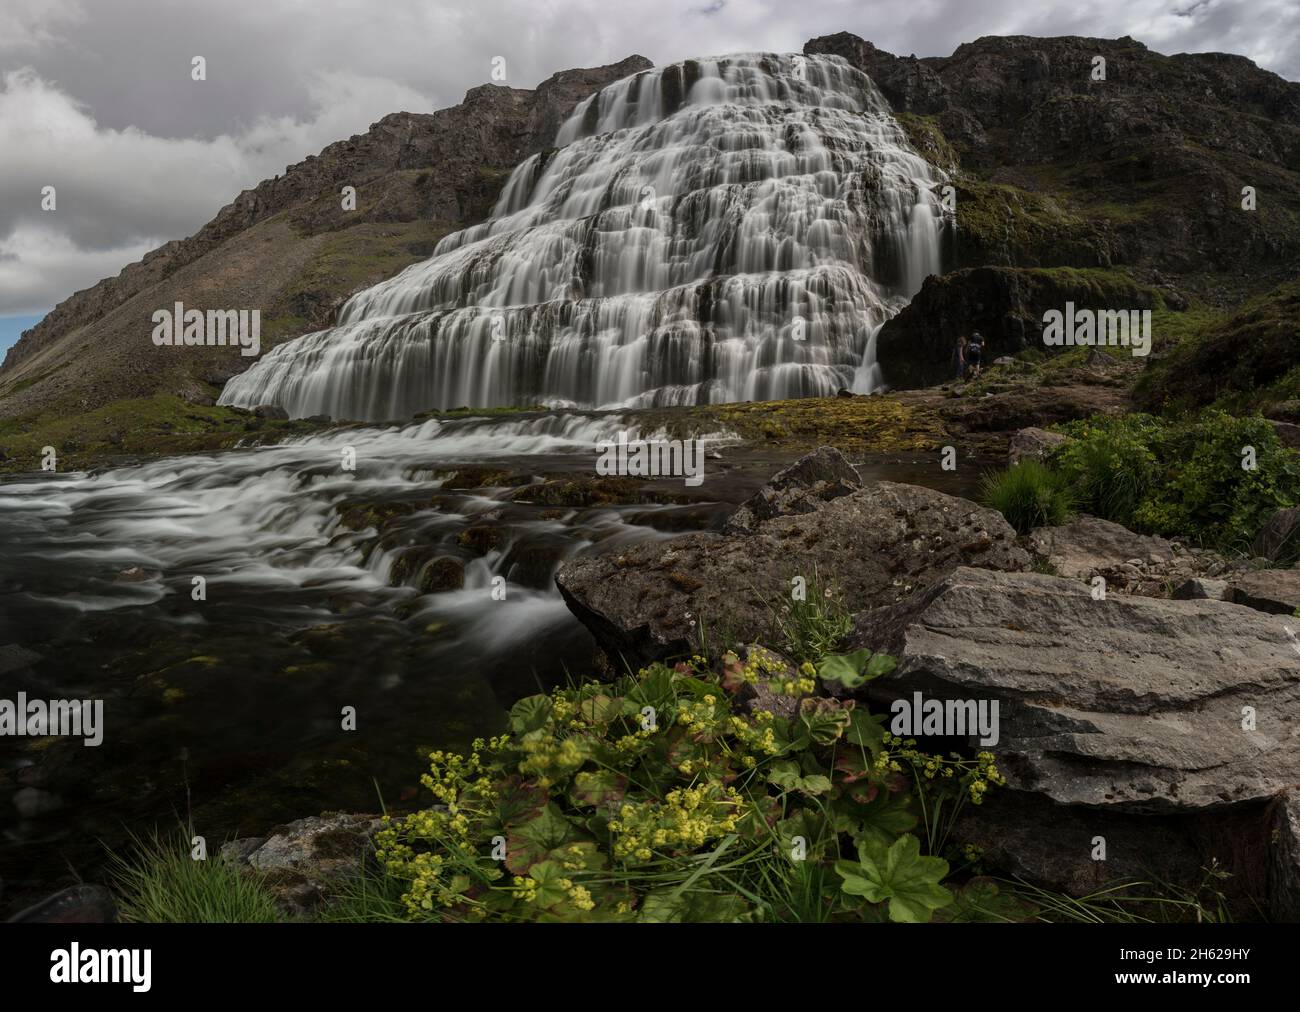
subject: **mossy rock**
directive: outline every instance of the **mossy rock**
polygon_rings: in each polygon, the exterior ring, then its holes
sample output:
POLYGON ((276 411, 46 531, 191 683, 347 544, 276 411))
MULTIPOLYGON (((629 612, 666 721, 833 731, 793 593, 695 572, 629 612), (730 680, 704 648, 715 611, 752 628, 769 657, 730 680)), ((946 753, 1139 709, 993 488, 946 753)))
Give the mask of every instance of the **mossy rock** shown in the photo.
POLYGON ((457 538, 459 544, 482 555, 500 548, 504 540, 504 533, 499 525, 479 524, 470 526, 460 532, 457 538))
POLYGON ((427 562, 420 572, 418 585, 421 593, 434 593, 460 589, 464 586, 465 575, 463 563, 457 558, 446 555, 441 555, 427 562))

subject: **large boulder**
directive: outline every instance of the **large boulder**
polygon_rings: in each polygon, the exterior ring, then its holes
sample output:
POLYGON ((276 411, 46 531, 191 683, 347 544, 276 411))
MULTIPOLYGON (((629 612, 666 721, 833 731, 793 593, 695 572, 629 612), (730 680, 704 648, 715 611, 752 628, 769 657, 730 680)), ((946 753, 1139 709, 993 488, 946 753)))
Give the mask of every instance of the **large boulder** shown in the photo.
POLYGON ((1300 605, 1300 569, 1282 570, 1259 570, 1242 573, 1229 580, 1227 599, 1239 604, 1265 612, 1280 615, 1292 615, 1300 605))
POLYGON ((927 698, 998 706, 997 741, 991 745, 1008 785, 960 823, 957 839, 981 846, 994 863, 1049 886, 1079 894, 1115 878, 1153 875, 1194 887, 1211 860, 1232 875, 1231 893, 1260 903, 1300 894, 1300 875, 1291 852, 1283 853, 1266 809, 1271 799, 1300 781, 1300 734, 1292 720, 1300 704, 1300 656, 1276 618, 1228 602, 1117 596, 1095 601, 1084 584, 1039 573, 1011 573, 961 568, 910 601, 858 615, 850 646, 872 646, 899 659, 894 673, 871 684, 872 701, 881 712, 892 713, 895 699, 927 698), (1106 865, 1095 864, 1095 838, 1106 843, 1106 865), (1263 882, 1272 861, 1272 886, 1263 882))
POLYGON ((840 451, 832 447, 821 447, 774 475, 756 494, 742 504, 728 520, 724 531, 731 534, 753 533, 761 523, 774 517, 795 515, 814 512, 829 500, 848 494, 862 487, 858 473, 840 451))
POLYGON ((555 579, 570 610, 589 628, 607 654, 634 663, 698 651, 702 642, 764 639, 772 626, 774 610, 789 600, 794 577, 803 577, 808 585, 834 586, 853 610, 904 601, 959 566, 981 566, 1009 570, 1026 569, 1030 561, 1001 515, 971 502, 918 486, 880 482, 825 501, 815 495, 799 496, 788 487, 776 501, 799 510, 815 506, 815 511, 758 519, 750 506, 745 523, 753 533, 694 533, 669 540, 646 542, 620 552, 584 556, 563 564, 555 579))
POLYGON ((1045 795, 1056 802, 1159 812, 1189 811, 1267 799, 1300 778, 1300 732, 1292 719, 1300 704, 1300 660, 1277 619, 1227 602, 1112 596, 1096 601, 1084 584, 1038 573, 1007 573, 961 568, 910 601, 858 615, 853 642, 895 654, 899 668, 875 687, 882 695, 918 691, 941 698, 998 700, 1000 707, 1000 739, 996 746, 1012 788, 1045 795))

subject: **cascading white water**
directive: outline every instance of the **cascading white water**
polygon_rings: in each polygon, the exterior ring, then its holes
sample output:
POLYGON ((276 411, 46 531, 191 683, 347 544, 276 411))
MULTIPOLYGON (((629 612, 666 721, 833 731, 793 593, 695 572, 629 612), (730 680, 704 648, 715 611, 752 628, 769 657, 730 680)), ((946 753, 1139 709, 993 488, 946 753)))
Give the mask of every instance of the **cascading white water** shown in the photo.
POLYGON ((431 259, 349 299, 336 327, 287 342, 227 384, 219 402, 239 406, 278 404, 294 416, 321 414, 364 420, 399 419, 429 408, 530 404, 649 406, 826 395, 847 387, 866 393, 882 386, 873 351, 875 332, 938 267, 943 216, 930 166, 913 151, 872 81, 838 57, 761 54, 688 61, 618 81, 580 104, 556 136, 557 148, 531 157, 515 168, 489 221, 442 239, 431 259))

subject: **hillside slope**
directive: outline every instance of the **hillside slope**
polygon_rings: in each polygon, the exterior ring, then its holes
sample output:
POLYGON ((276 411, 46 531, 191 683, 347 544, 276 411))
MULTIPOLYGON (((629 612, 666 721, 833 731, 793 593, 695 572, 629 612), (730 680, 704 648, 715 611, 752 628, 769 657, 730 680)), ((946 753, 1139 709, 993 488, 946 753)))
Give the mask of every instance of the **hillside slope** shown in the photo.
POLYGON ((532 91, 485 84, 470 91, 461 105, 429 114, 395 112, 373 125, 367 133, 336 143, 240 195, 194 236, 167 244, 110 278, 65 300, 11 349, 0 369, 0 419, 87 412, 114 401, 162 393, 210 404, 223 382, 255 361, 233 348, 186 348, 183 355, 151 344, 151 314, 180 300, 189 308, 260 308, 263 348, 328 324, 346 297, 430 255, 441 236, 486 218, 510 170, 528 155, 546 148, 576 103, 605 85, 651 65, 634 55, 615 65, 557 73, 532 91), (345 184, 357 188, 356 211, 342 211, 340 191, 345 184))

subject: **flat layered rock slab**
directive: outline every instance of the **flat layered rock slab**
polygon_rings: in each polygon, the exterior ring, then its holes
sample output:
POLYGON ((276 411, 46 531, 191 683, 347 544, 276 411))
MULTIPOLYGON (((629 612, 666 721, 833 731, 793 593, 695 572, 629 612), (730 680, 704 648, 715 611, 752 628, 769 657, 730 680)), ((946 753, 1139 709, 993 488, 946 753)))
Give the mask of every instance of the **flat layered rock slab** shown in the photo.
POLYGON ((853 641, 894 654, 900 662, 895 674, 873 686, 874 696, 905 698, 916 690, 938 698, 1000 701, 1000 739, 994 747, 1012 789, 1042 794, 1061 804, 1126 807, 1146 811, 1191 811, 1266 799, 1300 779, 1300 652, 1281 619, 1227 602, 1114 596, 1094 601, 1086 586, 1057 576, 961 568, 912 601, 858 615, 853 641))
POLYGON ((1155 565, 1173 562, 1176 553, 1172 544, 1163 538, 1137 534, 1118 524, 1092 516, 1083 516, 1062 526, 1034 528, 1030 536, 1036 549, 1061 576, 1083 578, 1133 564, 1155 565))
POLYGON ((799 505, 812 511, 760 520, 752 515, 753 533, 700 533, 638 545, 621 552, 581 557, 562 566, 555 579, 570 609, 589 628, 607 654, 637 663, 698 650, 704 637, 708 642, 763 640, 771 630, 774 610, 789 602, 793 577, 802 576, 813 593, 817 584, 834 586, 853 610, 904 601, 961 565, 986 566, 1010 570, 1027 569, 1030 559, 1001 515, 966 500, 917 486, 880 482, 825 501, 805 499, 799 505))
MULTIPOLYGON (((1300 605, 1300 569, 1270 569, 1253 571, 1235 576, 1228 584, 1227 599, 1235 603, 1273 614, 1292 616, 1300 605)), ((1300 630, 1300 619, 1290 622, 1292 628, 1300 630)))

